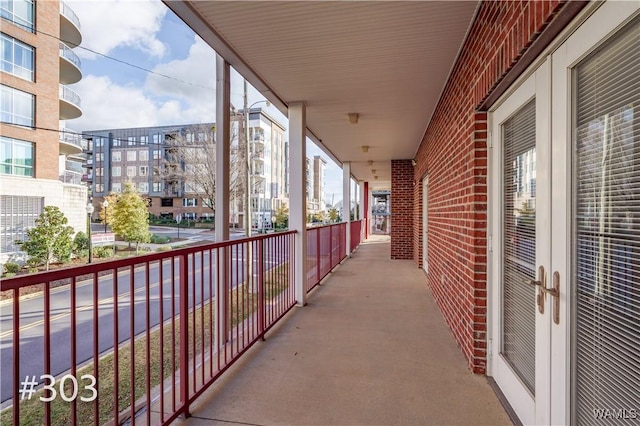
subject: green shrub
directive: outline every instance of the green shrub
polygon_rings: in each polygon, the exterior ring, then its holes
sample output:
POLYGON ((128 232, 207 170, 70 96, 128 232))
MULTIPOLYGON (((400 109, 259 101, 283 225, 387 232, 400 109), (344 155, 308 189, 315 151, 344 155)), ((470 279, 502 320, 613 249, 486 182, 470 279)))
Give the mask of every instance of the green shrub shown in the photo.
POLYGON ((152 235, 150 241, 151 243, 156 244, 164 244, 170 242, 171 238, 170 237, 153 234, 152 235))
POLYGON ((16 274, 20 271, 21 267, 22 266, 18 264, 13 262, 8 262, 3 265, 3 272, 6 277, 8 273, 9 274, 16 274))
POLYGON ((89 238, 84 232, 80 231, 75 235, 73 243, 73 252, 76 256, 81 257, 86 256, 89 248, 89 238))
POLYGON ((98 247, 94 248, 93 253, 94 257, 99 258, 106 258, 113 257, 114 253, 113 248, 109 247, 98 247))

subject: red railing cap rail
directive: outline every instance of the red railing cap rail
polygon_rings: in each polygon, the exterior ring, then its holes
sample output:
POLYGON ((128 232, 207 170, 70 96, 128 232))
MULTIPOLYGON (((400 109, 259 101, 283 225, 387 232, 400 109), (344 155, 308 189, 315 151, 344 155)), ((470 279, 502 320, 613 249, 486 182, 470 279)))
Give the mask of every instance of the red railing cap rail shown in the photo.
POLYGON ((25 275, 21 275, 0 280, 0 291, 7 291, 17 289, 22 287, 74 277, 127 267, 145 263, 154 262, 162 260, 190 254, 205 250, 210 250, 227 247, 249 241, 255 241, 267 239, 285 235, 295 234, 296 230, 291 230, 270 234, 260 235, 225 241, 208 244, 204 244, 161 252, 146 254, 128 258, 88 264, 81 266, 73 266, 67 267, 25 275))

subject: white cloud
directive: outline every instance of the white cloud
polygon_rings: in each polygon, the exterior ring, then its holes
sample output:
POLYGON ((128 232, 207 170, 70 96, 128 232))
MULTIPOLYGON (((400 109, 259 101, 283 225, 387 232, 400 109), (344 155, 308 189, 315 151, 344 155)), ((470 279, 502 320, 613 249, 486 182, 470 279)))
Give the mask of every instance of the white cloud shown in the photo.
POLYGON ((214 50, 197 36, 194 36, 194 42, 190 47, 187 58, 174 60, 158 65, 151 71, 174 78, 168 78, 155 74, 148 74, 144 88, 155 95, 178 98, 194 105, 201 103, 207 103, 211 105, 215 100, 215 91, 216 79, 215 75, 216 65, 216 58, 214 50))
MULTIPOLYGON (((83 39, 82 46, 107 55, 114 49, 121 46, 131 47, 153 57, 162 57, 166 51, 166 47, 156 36, 167 10, 164 4, 156 0, 114 0, 110 1, 98 0, 67 0, 67 2, 78 16, 80 20, 83 39)), ((83 49, 76 49, 77 54, 84 58, 95 58, 96 55, 83 49)))
POLYGON ((88 75, 72 88, 81 96, 83 108, 83 114, 80 118, 68 121, 66 125, 72 129, 79 130, 118 128, 152 126, 157 124, 159 119, 158 111, 164 106, 155 104, 152 99, 146 96, 140 88, 123 86, 113 83, 109 77, 88 75))

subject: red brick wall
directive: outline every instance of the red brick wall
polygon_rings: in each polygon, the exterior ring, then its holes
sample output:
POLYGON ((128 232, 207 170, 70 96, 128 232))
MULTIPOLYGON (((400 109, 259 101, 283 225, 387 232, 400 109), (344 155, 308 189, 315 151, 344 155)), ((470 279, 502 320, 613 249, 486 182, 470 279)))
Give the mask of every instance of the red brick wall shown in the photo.
POLYGON ((413 233, 412 227, 414 204, 414 198, 413 194, 414 188, 413 166, 411 160, 391 160, 391 167, 392 180, 391 191, 391 259, 413 259, 413 252, 414 250, 412 237, 413 233))
MULTIPOLYGON (((422 245, 422 210, 421 179, 427 173, 429 180, 429 270, 427 281, 433 295, 467 360, 471 369, 478 373, 484 373, 486 365, 486 288, 487 152, 486 142, 487 132, 487 114, 476 110, 491 90, 517 61, 565 3, 554 1, 537 1, 483 2, 476 17, 416 155, 417 164, 413 171, 413 205, 404 201, 405 187, 400 185, 398 195, 392 183, 392 197, 402 196, 402 205, 409 205, 413 212, 412 256, 420 266, 422 245)), ((405 226, 408 221, 394 209, 394 220, 400 220, 395 226, 405 226)), ((409 252, 397 242, 396 251, 405 254, 409 252)), ((397 237, 404 239, 406 235, 397 230, 397 237)), ((392 179, 396 179, 396 173, 392 163, 392 179)), ((403 166, 402 173, 410 172, 403 166)), ((392 227, 392 243, 395 236, 392 227)))

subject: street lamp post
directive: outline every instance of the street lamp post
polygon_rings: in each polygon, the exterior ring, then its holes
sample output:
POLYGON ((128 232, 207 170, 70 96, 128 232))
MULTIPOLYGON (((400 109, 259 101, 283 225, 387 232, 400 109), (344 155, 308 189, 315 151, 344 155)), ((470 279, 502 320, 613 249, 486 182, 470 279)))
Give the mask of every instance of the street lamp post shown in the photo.
POLYGON ((88 225, 88 242, 89 248, 88 263, 92 263, 92 244, 91 223, 91 216, 94 211, 93 203, 89 202, 88 202, 86 206, 87 217, 88 225))
POLYGON ((265 101, 267 107, 271 105, 268 100, 260 100, 253 103, 247 107, 247 82, 245 79, 244 84, 244 120, 245 134, 246 164, 247 172, 246 176, 247 180, 247 188, 245 212, 245 218, 246 236, 250 237, 252 233, 251 206, 251 194, 252 190, 251 179, 251 151, 249 141, 249 121, 250 109, 254 106, 265 101))
POLYGON ((109 202, 105 199, 102 204, 105 210, 104 215, 104 233, 108 232, 107 231, 107 224, 108 210, 109 202))

